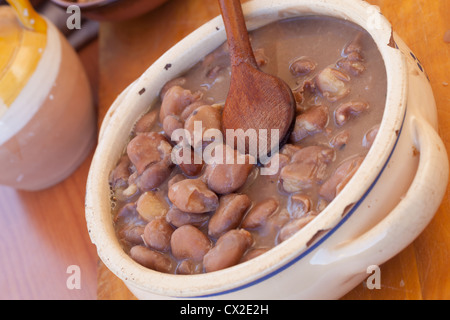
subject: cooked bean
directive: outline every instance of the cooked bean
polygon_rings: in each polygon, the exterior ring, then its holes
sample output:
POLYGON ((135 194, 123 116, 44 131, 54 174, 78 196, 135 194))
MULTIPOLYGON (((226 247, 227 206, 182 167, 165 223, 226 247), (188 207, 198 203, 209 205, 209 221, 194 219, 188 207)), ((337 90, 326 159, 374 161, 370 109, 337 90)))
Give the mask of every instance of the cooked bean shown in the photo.
POLYGON ((332 147, 339 149, 343 148, 348 142, 350 137, 350 133, 348 130, 345 130, 338 132, 329 142, 332 147))
POLYGON ((304 57, 302 57, 292 62, 289 68, 293 76, 303 76, 308 74, 315 70, 317 64, 312 60, 308 58, 304 57))
POLYGON ((346 57, 349 61, 356 62, 356 61, 363 62, 364 60, 361 54, 355 51, 348 53, 346 57))
POLYGON ((211 272, 227 268, 238 264, 246 251, 252 245, 253 241, 251 234, 247 231, 243 229, 233 229, 221 236, 214 247, 204 256, 203 263, 206 272, 211 272))
POLYGON ((135 168, 133 164, 132 166, 131 164, 130 171, 132 171, 128 179, 128 185, 137 184, 138 177, 139 177, 138 173, 135 168))
POLYGON ((232 149, 225 145, 223 148, 223 158, 216 161, 214 160, 207 164, 205 171, 205 177, 209 188, 219 194, 226 194, 234 192, 244 185, 254 166, 254 165, 250 163, 250 155, 243 156, 236 150, 231 150, 231 160, 226 158, 227 149, 232 149), (244 161, 241 165, 238 161, 242 156, 244 161))
POLYGON ((176 268, 176 273, 179 274, 187 275, 200 273, 202 271, 201 268, 201 263, 197 263, 191 260, 182 260, 178 265, 177 270, 176 268))
POLYGON ((218 238, 226 232, 237 227, 240 223, 246 211, 251 204, 251 200, 247 195, 243 194, 228 194, 220 198, 219 206, 216 211, 212 216, 209 222, 208 227, 208 235, 214 238, 218 238))
POLYGON ((298 218, 294 219, 289 222, 280 230, 279 237, 279 241, 282 242, 286 240, 291 237, 300 230, 313 220, 315 216, 313 215, 308 215, 298 218))
POLYGON ((340 104, 335 111, 335 120, 336 124, 340 126, 344 124, 350 119, 356 116, 365 111, 370 107, 367 103, 360 101, 350 101, 352 102, 348 102, 340 104))
POLYGON ((202 95, 197 92, 193 93, 189 90, 183 88, 177 85, 174 85, 167 90, 162 101, 160 112, 160 122, 162 123, 167 115, 174 115, 179 116, 185 108, 194 102, 200 99, 202 95))
MULTIPOLYGON (((283 208, 281 208, 275 212, 267 218, 262 226, 257 230, 260 234, 261 235, 268 233, 272 234, 273 235, 277 234, 282 227, 289 221, 292 219, 288 211, 283 208)), ((268 245, 270 243, 264 242, 265 245, 268 245)), ((276 241, 276 239, 272 239, 272 241, 276 241)), ((256 230, 252 231, 255 232, 256 230)))
POLYGON ((186 121, 184 128, 190 133, 191 137, 190 143, 194 148, 200 146, 204 146, 210 143, 210 136, 204 135, 208 132, 206 130, 215 129, 220 131, 221 127, 221 113, 219 109, 213 107, 208 105, 205 105, 195 109, 186 121), (196 136, 194 132, 196 123, 200 122, 201 124, 202 131, 197 133, 196 136), (197 138, 203 139, 200 141, 193 141, 200 133, 202 135, 197 138))
POLYGON ((305 80, 301 85, 293 89, 293 94, 296 101, 296 110, 297 114, 303 112, 307 109, 312 105, 315 105, 316 95, 316 87, 315 80, 305 80))
POLYGON ((245 229, 254 229, 259 227, 265 224, 268 218, 275 213, 279 206, 279 201, 273 198, 270 198, 258 203, 255 207, 252 208, 243 221, 241 227, 245 229))
POLYGON ((169 167, 173 165, 172 161, 171 160, 172 145, 166 140, 162 140, 157 147, 157 149, 160 154, 160 163, 161 163, 169 167))
POLYGON ((317 87, 321 93, 323 97, 327 98, 329 101, 334 102, 343 98, 349 94, 350 90, 347 84, 350 79, 346 74, 340 71, 333 68, 327 67, 318 74, 315 79, 316 88, 317 87))
POLYGON ((193 213, 204 213, 213 211, 217 209, 219 202, 217 195, 215 193, 208 189, 207 185, 200 179, 186 179, 174 184, 169 188, 168 195, 171 202, 178 208, 183 211, 193 213))
POLYGON ((364 157, 358 156, 347 160, 342 163, 334 172, 327 181, 325 181, 319 190, 319 194, 328 201, 332 201, 340 192, 354 175, 364 159, 364 157))
POLYGON ((150 191, 154 189, 159 187, 170 176, 171 172, 171 168, 162 162, 159 162, 148 167, 141 175, 136 178, 136 183, 141 191, 150 191))
POLYGON ((110 177, 110 183, 113 188, 124 187, 127 185, 127 182, 130 175, 129 168, 129 167, 131 163, 128 156, 124 155, 125 156, 122 156, 114 170, 111 172, 110 177))
POLYGON ((347 55, 354 52, 359 53, 361 54, 362 50, 362 47, 360 41, 361 41, 362 33, 358 33, 356 37, 351 42, 347 44, 343 50, 343 54, 346 56, 347 55))
POLYGON ((128 203, 122 207, 114 218, 114 221, 116 224, 120 224, 129 222, 130 220, 134 220, 135 218, 139 218, 139 215, 136 209, 136 204, 134 203, 128 203))
POLYGON ((138 245, 131 248, 130 253, 131 258, 140 264, 148 268, 156 271, 168 273, 173 272, 174 264, 170 258, 159 252, 150 249, 142 245, 138 245))
POLYGON ((140 134, 147 136, 144 142, 144 147, 139 151, 134 152, 136 148, 140 148, 139 143, 134 139, 130 142, 128 150, 131 150, 135 165, 137 165, 138 169, 132 179, 131 175, 129 179, 129 184, 136 183, 140 190, 145 191, 153 190, 161 185, 170 175, 173 164, 171 160, 171 155, 172 147, 162 135, 158 134, 156 136, 149 134, 140 134), (131 142, 135 141, 134 147, 130 147, 131 142), (142 172, 139 170, 145 170, 142 172))
MULTIPOLYGON (((191 177, 195 177, 199 175, 202 171, 204 165, 203 160, 197 162, 201 162, 200 163, 196 163, 196 155, 194 150, 191 149, 191 156, 189 160, 185 161, 184 156, 183 158, 183 153, 184 147, 179 153, 180 162, 178 164, 179 168, 182 170, 185 175, 191 177)), ((197 158, 201 159, 201 155, 197 158)))
POLYGON ((180 138, 176 137, 172 137, 173 132, 178 129, 182 129, 184 126, 184 121, 181 120, 179 116, 173 115, 169 115, 167 116, 166 116, 163 122, 163 128, 167 138, 173 142, 178 143, 180 138))
POLYGON ((139 133, 150 132, 157 122, 158 120, 159 111, 155 109, 147 113, 138 120, 133 131, 137 134, 139 133))
POLYGON ((180 116, 183 121, 186 121, 193 112, 198 108, 205 105, 208 105, 205 101, 201 100, 197 100, 199 101, 196 101, 187 106, 182 112, 180 116))
POLYGON ((174 86, 181 86, 185 85, 186 81, 186 78, 182 77, 177 77, 179 78, 175 78, 167 82, 163 87, 160 92, 160 96, 161 100, 163 100, 165 96, 165 95, 170 88, 174 86))
POLYGON ((171 224, 176 227, 180 227, 189 224, 198 227, 202 225, 210 219, 210 214, 206 213, 202 214, 184 212, 178 209, 173 207, 167 212, 166 217, 167 222, 171 224))
POLYGON ((160 198, 156 193, 152 192, 145 192, 138 198, 136 210, 143 219, 147 221, 151 221, 156 218, 160 217, 164 217, 168 210, 168 206, 163 199, 160 198))
POLYGON ((312 204, 312 200, 311 199, 308 195, 302 194, 294 194, 290 196, 289 201, 288 207, 292 217, 297 218, 301 217, 310 212, 312 204))
POLYGON ((359 76, 361 73, 365 71, 365 67, 363 63, 359 61, 351 60, 357 58, 350 58, 352 59, 346 58, 344 58, 339 60, 336 64, 338 67, 350 73, 355 76, 359 76))
POLYGON ((128 225, 119 231, 119 237, 122 241, 126 241, 134 245, 144 244, 143 237, 145 227, 140 225, 134 225, 128 226, 128 225))
POLYGON ((163 252, 167 252, 170 248, 170 239, 172 234, 174 230, 172 226, 168 223, 164 217, 163 217, 152 220, 145 227, 143 235, 144 240, 146 245, 151 248, 163 252))
POLYGON ((322 132, 328 123, 329 114, 328 107, 323 105, 319 105, 312 108, 301 114, 296 117, 294 129, 291 135, 291 142, 297 143, 306 137, 311 136, 317 133, 322 132))
POLYGON ((205 234, 195 227, 191 225, 184 225, 175 230, 172 234, 171 241, 170 240, 172 253, 176 259, 189 259, 197 262, 202 260, 206 253, 210 250, 212 246, 211 242, 205 234))
POLYGON ((315 184, 320 182, 324 179, 327 166, 334 158, 334 150, 329 148, 316 146, 311 146, 300 150, 294 154, 289 165, 285 166, 281 171, 280 175, 280 179, 283 189, 288 192, 292 193, 310 189, 315 184))
POLYGON ((246 181, 253 168, 253 165, 245 164, 219 164, 215 165, 208 165, 206 168, 206 173, 208 185, 211 189, 219 194, 227 194, 235 191, 239 189, 246 181))
POLYGON ((346 57, 347 60, 355 62, 356 61, 361 62, 364 60, 362 56, 362 47, 360 42, 361 38, 361 34, 358 34, 355 38, 354 40, 353 40, 343 49, 342 56, 346 57))
POLYGON ((157 163, 162 162, 168 165, 171 157, 171 152, 172 148, 164 136, 156 132, 151 132, 149 133, 143 133, 139 134, 130 141, 127 147, 127 153, 130 160, 137 169, 138 174, 141 174, 149 166, 157 163))

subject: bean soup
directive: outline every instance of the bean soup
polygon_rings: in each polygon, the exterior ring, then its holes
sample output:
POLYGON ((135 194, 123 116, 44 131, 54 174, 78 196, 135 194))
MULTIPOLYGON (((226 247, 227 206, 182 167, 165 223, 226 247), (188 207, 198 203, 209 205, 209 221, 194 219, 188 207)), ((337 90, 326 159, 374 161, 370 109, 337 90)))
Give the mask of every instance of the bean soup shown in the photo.
POLYGON ((216 144, 212 154, 216 160, 207 162, 198 155, 198 150, 205 151, 216 141, 208 132, 221 130, 221 114, 228 90, 230 77, 230 61, 226 42, 209 54, 183 75, 168 82, 161 91, 159 102, 137 121, 125 151, 110 177, 112 193, 112 211, 117 235, 124 250, 136 261, 146 267, 161 272, 179 274, 191 274, 221 270, 251 259, 269 250, 289 238, 313 220, 342 190, 362 163, 375 138, 383 116, 387 88, 385 66, 375 43, 367 32, 355 24, 334 18, 311 16, 275 22, 250 33, 251 41, 260 70, 279 76, 291 87, 297 103, 295 125, 287 143, 267 164, 255 163, 250 155, 243 154, 224 143, 216 144), (201 123, 200 139, 193 139, 196 123, 201 123), (269 174, 262 174, 262 170, 274 164, 278 166, 269 174), (244 160, 220 163, 221 153, 227 158, 244 160), (181 157, 183 152, 192 148, 193 152, 188 157, 181 157), (193 135, 175 135, 181 129, 193 135))

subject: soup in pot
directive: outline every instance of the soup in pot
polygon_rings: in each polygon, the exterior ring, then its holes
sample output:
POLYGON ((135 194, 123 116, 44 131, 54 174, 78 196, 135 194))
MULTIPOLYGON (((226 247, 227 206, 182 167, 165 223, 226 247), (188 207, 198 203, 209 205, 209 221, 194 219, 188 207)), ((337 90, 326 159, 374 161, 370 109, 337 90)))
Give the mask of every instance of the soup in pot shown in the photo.
POLYGON ((256 162, 254 155, 241 153, 218 137, 222 133, 221 114, 228 90, 231 72, 229 54, 225 43, 205 57, 183 75, 168 82, 161 91, 159 102, 137 121, 125 151, 110 177, 113 200, 112 212, 117 235, 125 251, 136 261, 146 267, 165 273, 188 274, 217 271, 246 261, 266 252, 289 238, 313 220, 342 190, 358 169, 368 152, 377 134, 383 115, 387 88, 385 67, 381 55, 369 34, 360 27, 349 22, 333 18, 310 16, 275 22, 249 33, 259 69, 282 78, 292 89, 296 102, 295 125, 287 143, 266 162, 256 162))

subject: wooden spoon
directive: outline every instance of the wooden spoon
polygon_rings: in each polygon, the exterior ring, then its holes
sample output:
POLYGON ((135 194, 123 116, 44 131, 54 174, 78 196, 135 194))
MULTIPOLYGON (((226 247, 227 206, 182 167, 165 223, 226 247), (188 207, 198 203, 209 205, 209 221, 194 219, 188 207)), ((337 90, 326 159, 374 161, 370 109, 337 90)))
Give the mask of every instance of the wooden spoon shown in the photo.
POLYGON ((233 142, 236 150, 241 142, 241 146, 245 145, 245 152, 249 153, 249 147, 257 144, 258 148, 266 145, 266 153, 258 152, 258 158, 265 156, 276 148, 280 148, 286 141, 293 127, 295 111, 295 100, 289 86, 282 80, 259 70, 249 39, 241 6, 240 0, 219 0, 223 20, 225 25, 231 61, 231 82, 223 113, 222 124, 224 132, 228 129, 242 129, 245 133, 249 129, 256 129, 256 135, 236 135, 235 141, 227 141, 228 145, 233 142), (272 129, 278 130, 278 139, 274 134, 274 141, 272 141, 272 129), (267 135, 264 131, 260 129, 267 129, 267 135), (245 144, 246 136, 249 142, 245 144))

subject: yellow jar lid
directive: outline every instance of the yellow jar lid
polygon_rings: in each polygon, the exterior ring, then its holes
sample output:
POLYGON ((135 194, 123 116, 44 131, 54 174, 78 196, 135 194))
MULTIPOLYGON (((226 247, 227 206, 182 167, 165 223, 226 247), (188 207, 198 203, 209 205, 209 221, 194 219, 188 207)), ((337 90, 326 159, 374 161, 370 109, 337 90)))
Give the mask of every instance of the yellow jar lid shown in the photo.
POLYGON ((35 70, 45 49, 47 41, 47 26, 46 21, 35 12, 28 1, 17 0, 19 1, 9 1, 11 6, 4 5, 0 7, 0 116, 7 111, 25 86, 35 70))

